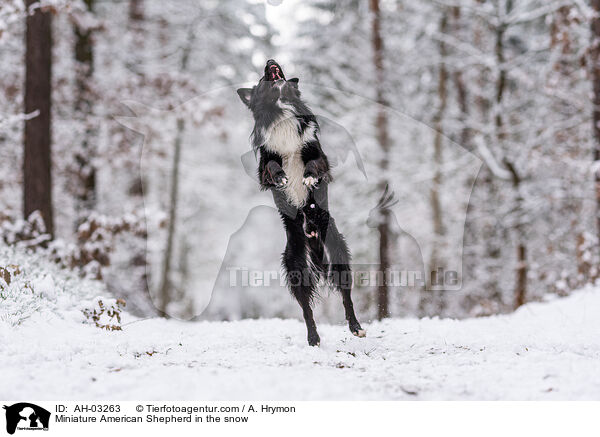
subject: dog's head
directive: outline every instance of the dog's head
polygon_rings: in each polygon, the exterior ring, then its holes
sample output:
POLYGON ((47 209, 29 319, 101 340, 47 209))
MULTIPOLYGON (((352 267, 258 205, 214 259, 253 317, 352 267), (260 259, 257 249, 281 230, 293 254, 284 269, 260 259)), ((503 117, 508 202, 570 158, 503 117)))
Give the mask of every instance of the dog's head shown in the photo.
POLYGON ((300 97, 300 93, 298 87, 298 78, 294 78, 287 80, 280 65, 273 60, 269 60, 266 64, 263 77, 259 81, 257 85, 251 88, 241 88, 236 91, 242 101, 253 113, 256 119, 259 113, 269 112, 280 110, 300 97))

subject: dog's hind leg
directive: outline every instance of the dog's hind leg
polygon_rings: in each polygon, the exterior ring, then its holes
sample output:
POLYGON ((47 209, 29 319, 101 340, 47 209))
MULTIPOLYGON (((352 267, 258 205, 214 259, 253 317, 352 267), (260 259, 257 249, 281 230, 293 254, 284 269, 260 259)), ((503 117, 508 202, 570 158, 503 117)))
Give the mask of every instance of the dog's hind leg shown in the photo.
POLYGON ((317 332, 316 325, 313 316, 311 305, 316 292, 316 288, 318 280, 316 273, 307 260, 307 246, 306 239, 302 233, 302 229, 301 224, 296 223, 290 226, 285 226, 288 233, 288 242, 283 257, 283 265, 286 272, 286 278, 291 292, 301 306, 307 329, 307 338, 310 346, 318 346, 320 343, 320 338, 317 332), (293 225, 294 229, 290 229, 293 225))
POLYGON ((361 326, 355 315, 353 304, 351 297, 351 292, 353 283, 350 262, 351 256, 344 237, 337 229, 334 219, 330 217, 325 238, 325 245, 327 252, 330 266, 329 273, 329 280, 342 296, 346 319, 349 325, 349 329, 354 336, 362 337, 366 337, 366 332, 361 326))
POLYGON ((320 346, 320 338, 317 331, 315 322, 313 316, 311 305, 311 297, 310 292, 306 292, 308 291, 302 287, 294 289, 292 286, 292 292, 298 301, 301 307, 303 312, 303 316, 306 324, 307 330, 307 338, 309 346, 320 346))

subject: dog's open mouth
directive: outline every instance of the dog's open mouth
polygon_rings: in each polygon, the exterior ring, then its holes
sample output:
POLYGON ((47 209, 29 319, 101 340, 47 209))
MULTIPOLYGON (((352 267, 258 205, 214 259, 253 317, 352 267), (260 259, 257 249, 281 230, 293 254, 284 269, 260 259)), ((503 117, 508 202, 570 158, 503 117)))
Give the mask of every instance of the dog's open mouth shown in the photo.
POLYGON ((280 71, 279 67, 275 65, 272 65, 269 69, 271 80, 278 80, 283 79, 280 71))
POLYGON ((285 80, 285 77, 281 68, 274 60, 269 60, 266 65, 265 70, 265 80, 272 81, 285 80))

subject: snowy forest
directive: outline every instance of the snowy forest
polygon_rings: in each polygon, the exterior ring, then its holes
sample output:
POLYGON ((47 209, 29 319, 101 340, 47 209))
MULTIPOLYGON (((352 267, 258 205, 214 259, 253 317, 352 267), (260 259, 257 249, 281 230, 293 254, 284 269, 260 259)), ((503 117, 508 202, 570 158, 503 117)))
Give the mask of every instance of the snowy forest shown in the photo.
MULTIPOLYGON (((285 235, 269 193, 260 191, 256 176, 256 158, 249 143, 253 120, 234 90, 256 84, 268 59, 276 59, 290 77, 298 77, 301 94, 321 122, 321 143, 332 164, 334 180, 330 187, 331 210, 353 254, 353 268, 368 277, 371 271, 417 272, 422 281, 393 284, 355 279, 353 294, 357 313, 364 322, 391 317, 471 317, 507 313, 550 294, 564 296, 598 279, 600 172, 600 0, 309 0, 164 1, 148 0, 0 0, 0 290, 8 286, 22 256, 85 280, 98 281, 135 316, 206 320, 302 317, 298 306, 278 279, 250 284, 244 278, 255 272, 279 272, 285 235), (382 202, 386 186, 395 201, 382 202)), ((317 319, 334 323, 343 320, 339 298, 324 290, 316 309, 317 319)))

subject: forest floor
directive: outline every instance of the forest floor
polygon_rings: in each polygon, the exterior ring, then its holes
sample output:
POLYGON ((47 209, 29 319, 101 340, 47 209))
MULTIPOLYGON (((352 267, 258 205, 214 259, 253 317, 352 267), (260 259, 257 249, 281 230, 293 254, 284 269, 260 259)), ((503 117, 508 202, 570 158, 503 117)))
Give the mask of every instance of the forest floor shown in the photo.
POLYGON ((237 399, 362 400, 547 400, 600 399, 600 288, 589 287, 565 298, 526 305, 513 314, 465 320, 433 319, 393 319, 363 325, 368 333, 366 338, 352 337, 346 326, 319 324, 321 347, 308 347, 304 324, 297 320, 247 320, 231 322, 184 322, 159 318, 139 320, 123 313, 122 331, 107 331, 85 322, 79 307, 95 302, 81 298, 83 283, 40 274, 29 278, 29 287, 19 288, 15 279, 4 292, 4 305, 14 313, 0 312, 0 399, 197 399, 232 400, 237 399))

